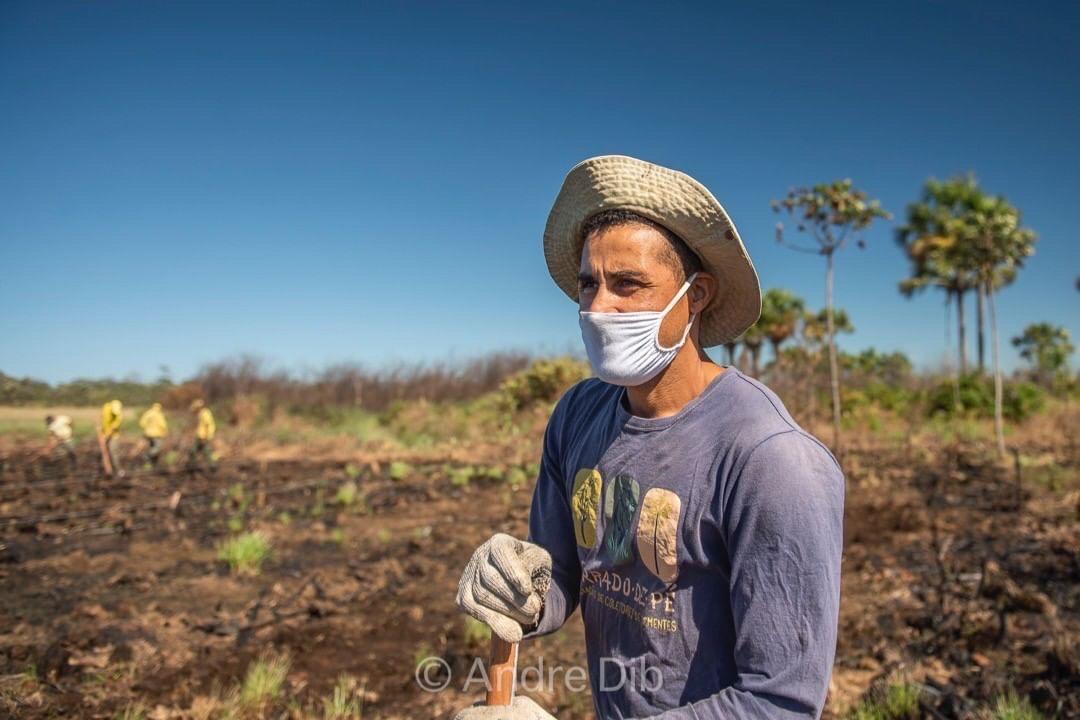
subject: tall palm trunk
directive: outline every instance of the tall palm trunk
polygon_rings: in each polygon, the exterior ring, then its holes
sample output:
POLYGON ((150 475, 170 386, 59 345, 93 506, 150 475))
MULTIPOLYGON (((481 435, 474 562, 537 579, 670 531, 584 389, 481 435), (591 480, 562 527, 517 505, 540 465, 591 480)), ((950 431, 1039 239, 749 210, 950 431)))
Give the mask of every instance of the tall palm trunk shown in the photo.
POLYGON ((944 322, 945 368, 952 382, 953 392, 953 407, 955 411, 959 412, 961 408, 961 402, 959 378, 959 373, 956 366, 953 365, 951 358, 951 325, 950 306, 954 292, 952 289, 948 289, 945 294, 944 315, 944 322))
POLYGON ((984 349, 984 327, 985 323, 984 316, 984 302, 986 291, 984 283, 980 282, 976 284, 976 298, 977 302, 976 306, 977 316, 977 353, 978 367, 980 375, 985 372, 984 349))
POLYGON ((774 357, 774 364, 777 368, 779 366, 780 358, 780 347, 783 340, 778 340, 770 337, 770 344, 772 348, 774 357))
POLYGON ((964 312, 964 289, 959 287, 956 291, 957 305, 958 341, 958 351, 960 374, 963 375, 967 373, 966 340, 966 330, 964 312))
POLYGON ((994 378, 995 401, 994 412, 994 423, 999 457, 1004 457, 1006 453, 1003 428, 1003 396, 1002 377, 999 358, 999 340, 993 287, 987 287, 987 305, 989 313, 991 329, 992 359, 994 378))
POLYGON ((840 419, 841 415, 840 400, 840 385, 835 337, 835 329, 833 311, 834 259, 832 250, 826 253, 827 261, 826 292, 827 338, 829 355, 830 377, 832 400, 833 434, 833 449, 838 456, 841 452, 840 437, 840 419))

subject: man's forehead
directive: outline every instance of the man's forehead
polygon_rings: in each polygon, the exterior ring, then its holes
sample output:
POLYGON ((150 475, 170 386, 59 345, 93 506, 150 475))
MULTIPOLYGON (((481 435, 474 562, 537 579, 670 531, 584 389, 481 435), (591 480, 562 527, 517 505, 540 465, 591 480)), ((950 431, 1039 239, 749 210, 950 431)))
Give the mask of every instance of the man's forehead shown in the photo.
POLYGON ((653 228, 635 224, 630 224, 605 228, 589 237, 582 248, 582 268, 588 263, 605 265, 612 263, 643 271, 647 271, 654 268, 668 244, 667 239, 653 228))

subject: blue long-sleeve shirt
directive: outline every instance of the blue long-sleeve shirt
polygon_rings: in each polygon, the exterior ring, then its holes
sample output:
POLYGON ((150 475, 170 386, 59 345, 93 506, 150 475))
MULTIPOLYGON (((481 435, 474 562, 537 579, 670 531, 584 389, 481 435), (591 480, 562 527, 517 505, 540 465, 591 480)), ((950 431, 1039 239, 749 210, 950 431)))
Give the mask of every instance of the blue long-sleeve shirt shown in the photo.
POLYGON ((531 506, 529 540, 545 547, 553 558, 553 579, 538 626, 526 636, 547 634, 559 628, 580 603, 584 622, 590 682, 598 718, 818 718, 822 712, 835 652, 839 605, 844 477, 830 450, 796 424, 778 397, 764 385, 729 366, 675 416, 646 419, 630 414, 623 389, 592 378, 574 385, 558 402, 545 432, 541 469, 531 506))

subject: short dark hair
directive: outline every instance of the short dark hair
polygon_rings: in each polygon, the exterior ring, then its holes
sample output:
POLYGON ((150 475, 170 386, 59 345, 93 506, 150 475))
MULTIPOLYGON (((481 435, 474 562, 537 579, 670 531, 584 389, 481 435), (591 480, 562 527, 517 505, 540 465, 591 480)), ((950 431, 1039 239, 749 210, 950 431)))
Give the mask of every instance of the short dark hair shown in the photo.
POLYGON ((677 278, 681 275, 682 282, 691 275, 702 270, 702 264, 698 255, 675 233, 666 227, 646 217, 626 208, 612 208, 596 214, 588 218, 582 227, 581 236, 582 248, 591 235, 609 228, 633 224, 641 225, 655 229, 668 240, 668 244, 661 253, 661 260, 671 268, 677 278))

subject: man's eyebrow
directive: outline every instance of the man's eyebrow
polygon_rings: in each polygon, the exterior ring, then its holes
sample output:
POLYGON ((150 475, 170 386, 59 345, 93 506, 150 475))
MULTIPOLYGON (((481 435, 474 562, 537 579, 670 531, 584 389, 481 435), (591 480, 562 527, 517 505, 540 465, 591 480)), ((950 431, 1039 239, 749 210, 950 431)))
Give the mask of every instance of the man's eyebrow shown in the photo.
POLYGON ((643 282, 647 282, 649 278, 646 273, 635 270, 628 269, 624 270, 617 270, 608 274, 616 279, 625 280, 637 280, 643 282))
MULTIPOLYGON (((635 280, 646 284, 650 280, 647 274, 640 271, 629 269, 623 270, 615 270, 606 274, 616 280, 635 280)), ((592 273, 583 271, 578 274, 578 278, 579 282, 590 282, 595 280, 595 276, 592 273)))

